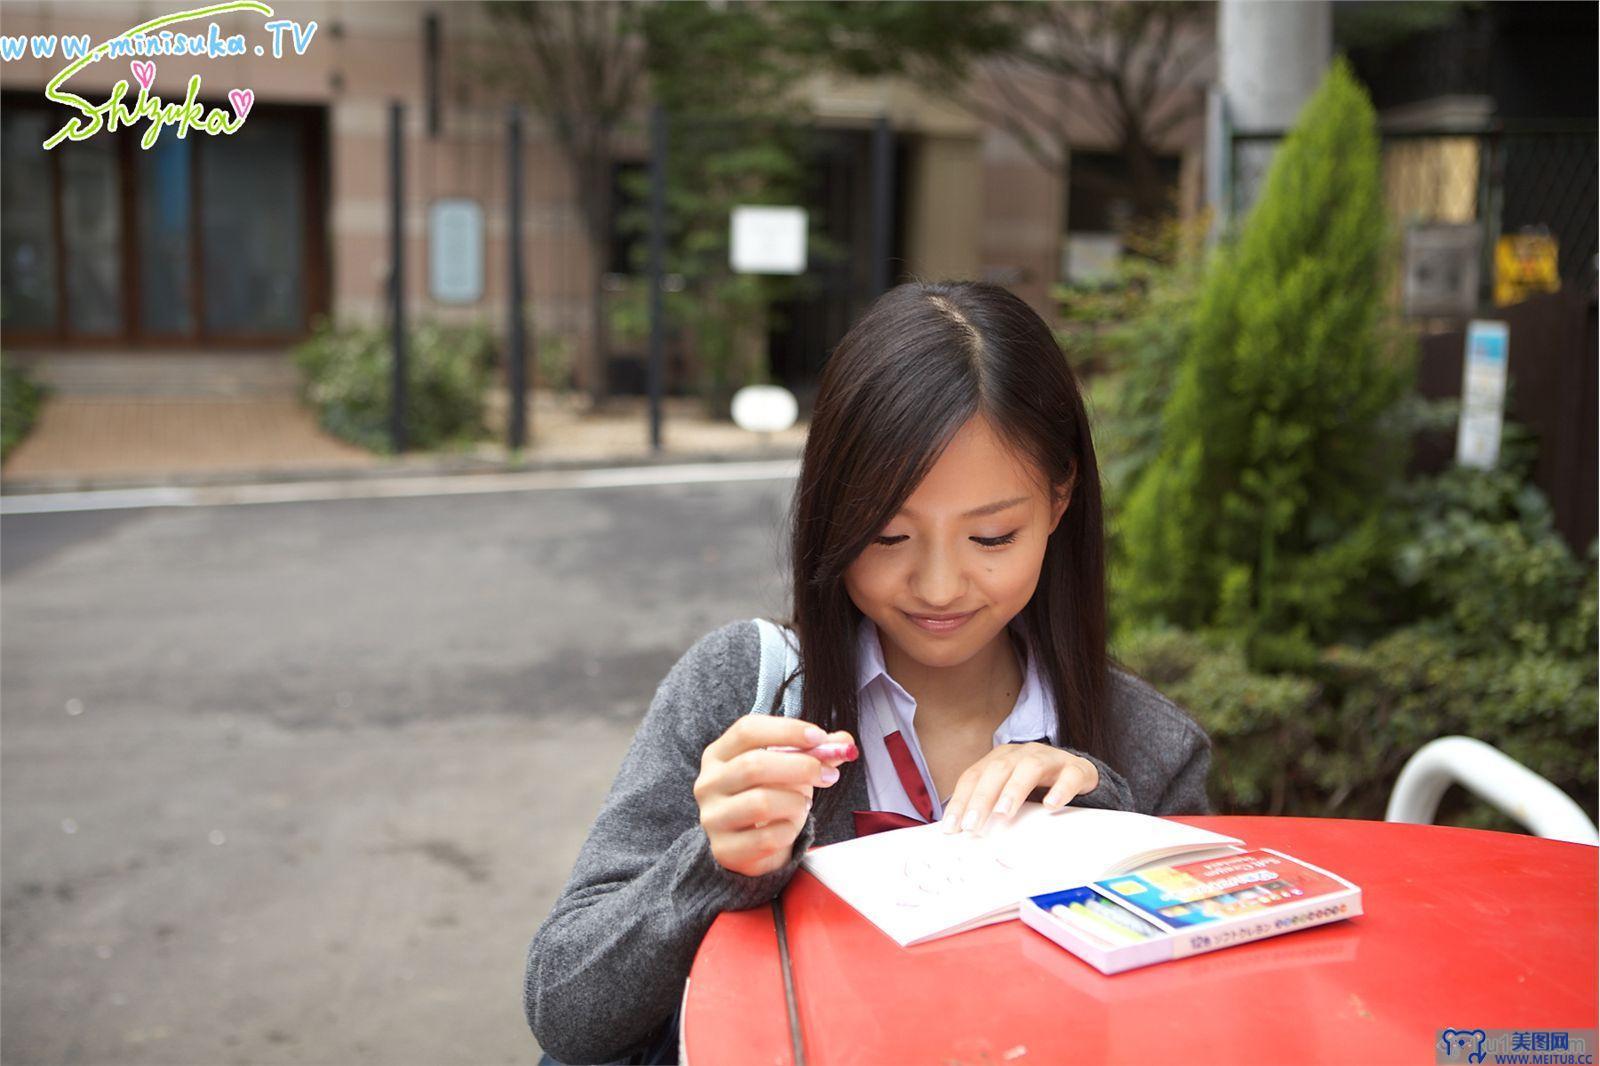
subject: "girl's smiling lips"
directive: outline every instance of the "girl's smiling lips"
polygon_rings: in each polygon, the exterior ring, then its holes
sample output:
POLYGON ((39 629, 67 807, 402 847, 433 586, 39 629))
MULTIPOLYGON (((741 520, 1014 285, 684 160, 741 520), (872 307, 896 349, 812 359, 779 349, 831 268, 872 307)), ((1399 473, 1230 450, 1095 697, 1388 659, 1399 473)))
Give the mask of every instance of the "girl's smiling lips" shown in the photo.
POLYGON ((930 633, 949 633, 958 629, 978 612, 974 611, 961 614, 922 615, 903 612, 918 627, 930 633))

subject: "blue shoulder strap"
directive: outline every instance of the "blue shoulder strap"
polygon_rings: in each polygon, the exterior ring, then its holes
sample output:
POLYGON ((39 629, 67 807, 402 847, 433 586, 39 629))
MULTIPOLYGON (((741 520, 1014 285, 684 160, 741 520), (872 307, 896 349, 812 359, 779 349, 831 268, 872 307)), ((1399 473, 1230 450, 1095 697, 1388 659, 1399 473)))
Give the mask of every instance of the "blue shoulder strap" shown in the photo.
MULTIPOLYGON (((754 619, 760 635, 760 666, 756 699, 750 713, 767 714, 778 689, 786 677, 795 670, 799 662, 798 650, 795 646, 793 633, 786 627, 781 627, 763 618, 754 619)), ((782 714, 787 717, 799 717, 801 709, 801 693, 800 680, 798 676, 785 691, 782 706, 782 714)))

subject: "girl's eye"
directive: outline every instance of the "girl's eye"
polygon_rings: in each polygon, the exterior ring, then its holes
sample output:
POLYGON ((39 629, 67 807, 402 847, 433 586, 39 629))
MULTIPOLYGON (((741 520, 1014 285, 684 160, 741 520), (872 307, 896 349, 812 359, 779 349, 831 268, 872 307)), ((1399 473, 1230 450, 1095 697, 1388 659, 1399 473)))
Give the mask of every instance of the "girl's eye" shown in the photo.
MULTIPOLYGON (((1005 535, 992 538, 976 537, 970 538, 983 547, 1000 547, 1012 543, 1018 535, 1018 531, 1013 531, 1005 535)), ((879 536, 874 539, 875 544, 889 546, 900 543, 908 538, 904 535, 896 535, 892 536, 879 536)))

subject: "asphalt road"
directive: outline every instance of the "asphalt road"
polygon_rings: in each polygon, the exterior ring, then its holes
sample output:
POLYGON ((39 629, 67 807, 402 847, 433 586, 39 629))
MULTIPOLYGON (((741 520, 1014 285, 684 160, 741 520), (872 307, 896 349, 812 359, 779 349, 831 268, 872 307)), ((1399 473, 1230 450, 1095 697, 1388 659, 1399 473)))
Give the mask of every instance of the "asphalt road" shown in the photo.
POLYGON ((556 896, 654 686, 694 639, 728 620, 784 610, 782 528, 792 483, 768 481, 425 498, 7 516, 0 524, 0 1056, 5 1063, 529 1063, 537 1056, 520 1001, 524 947, 556 896))

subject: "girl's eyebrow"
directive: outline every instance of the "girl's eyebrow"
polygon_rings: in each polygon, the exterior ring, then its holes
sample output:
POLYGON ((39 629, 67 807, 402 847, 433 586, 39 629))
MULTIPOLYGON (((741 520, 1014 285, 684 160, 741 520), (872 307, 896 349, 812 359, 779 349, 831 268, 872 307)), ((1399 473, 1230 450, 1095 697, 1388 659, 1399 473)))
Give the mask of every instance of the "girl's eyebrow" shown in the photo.
MULTIPOLYGON (((998 501, 978 507, 963 513, 961 517, 966 518, 981 517, 993 514, 1028 501, 1029 497, 1024 496, 1006 500, 998 501)), ((903 507, 897 514, 903 514, 914 518, 917 514, 909 508, 903 507)))

